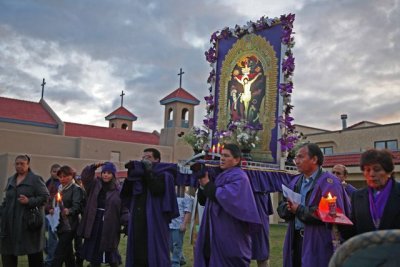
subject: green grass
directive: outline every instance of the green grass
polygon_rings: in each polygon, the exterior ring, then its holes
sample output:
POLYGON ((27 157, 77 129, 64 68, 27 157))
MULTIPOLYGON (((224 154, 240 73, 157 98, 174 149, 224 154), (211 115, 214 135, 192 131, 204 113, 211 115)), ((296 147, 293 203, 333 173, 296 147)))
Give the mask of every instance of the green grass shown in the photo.
MULTIPOLYGON (((282 259, 283 261, 282 251, 283 243, 286 230, 286 225, 270 225, 270 266, 275 267, 282 266, 282 259)), ((184 254, 188 263, 184 267, 189 267, 193 265, 193 247, 189 242, 188 235, 186 234, 184 244, 184 254)), ((119 250, 121 254, 123 261, 123 267, 125 263, 126 249, 126 243, 127 239, 126 238, 122 238, 119 246, 119 250)), ((28 265, 26 256, 20 256, 19 259, 19 266, 23 267, 27 267, 28 265)), ((256 267, 257 265, 253 260, 250 267, 256 267)), ((87 266, 87 263, 85 262, 84 266, 87 266)))

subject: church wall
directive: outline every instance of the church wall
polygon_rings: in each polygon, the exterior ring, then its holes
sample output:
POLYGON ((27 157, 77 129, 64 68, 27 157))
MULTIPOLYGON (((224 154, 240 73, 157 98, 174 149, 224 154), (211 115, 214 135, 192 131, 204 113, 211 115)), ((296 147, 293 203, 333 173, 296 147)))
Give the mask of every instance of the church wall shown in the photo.
POLYGON ((4 129, 0 129, 0 153, 40 154, 45 155, 65 157, 76 157, 76 138, 67 137, 58 135, 53 135, 45 133, 32 132, 28 131, 16 131, 4 129))
POLYGON ((54 134, 58 134, 58 128, 53 128, 36 126, 24 124, 11 123, 7 122, 0 122, 0 129, 5 129, 21 131, 36 132, 41 133, 54 134))

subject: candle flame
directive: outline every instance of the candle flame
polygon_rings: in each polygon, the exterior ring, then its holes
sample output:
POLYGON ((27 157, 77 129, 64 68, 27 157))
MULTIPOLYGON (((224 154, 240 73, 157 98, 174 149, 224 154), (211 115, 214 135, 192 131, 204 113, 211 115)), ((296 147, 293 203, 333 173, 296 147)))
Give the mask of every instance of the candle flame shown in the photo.
POLYGON ((62 198, 60 192, 58 192, 56 196, 56 198, 57 202, 61 202, 62 198))
POLYGON ((331 193, 329 191, 327 199, 333 199, 331 193))

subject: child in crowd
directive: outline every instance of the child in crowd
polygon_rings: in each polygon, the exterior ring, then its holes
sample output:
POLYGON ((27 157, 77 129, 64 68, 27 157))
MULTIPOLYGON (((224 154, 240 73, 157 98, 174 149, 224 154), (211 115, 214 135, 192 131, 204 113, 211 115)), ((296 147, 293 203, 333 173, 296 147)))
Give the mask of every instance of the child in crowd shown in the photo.
POLYGON ((120 186, 116 178, 116 168, 114 164, 110 162, 100 162, 85 167, 81 174, 81 178, 87 195, 86 205, 81 224, 78 230, 78 234, 84 238, 81 256, 86 260, 90 262, 91 267, 95 267, 99 266, 103 263, 108 263, 111 267, 115 267, 121 264, 121 258, 118 249, 121 225, 126 226, 128 222, 129 212, 127 209, 122 207, 122 203, 120 197, 120 186), (101 177, 95 177, 95 170, 101 166, 101 177))

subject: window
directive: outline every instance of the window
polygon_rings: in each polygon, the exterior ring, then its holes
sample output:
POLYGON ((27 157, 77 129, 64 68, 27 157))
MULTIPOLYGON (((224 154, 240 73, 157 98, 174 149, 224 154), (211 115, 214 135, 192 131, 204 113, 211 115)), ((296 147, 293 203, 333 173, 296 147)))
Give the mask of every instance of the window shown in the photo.
POLYGON ((174 123, 173 119, 175 118, 173 118, 174 114, 172 113, 174 113, 172 108, 171 107, 168 111, 167 127, 168 128, 174 127, 174 123))
POLYGON ((383 149, 398 150, 398 145, 397 140, 388 140, 384 141, 375 141, 374 147, 377 149, 383 149))
POLYGON ((183 128, 189 128, 189 110, 185 108, 182 110, 181 119, 181 123, 182 121, 181 126, 183 128))
POLYGON ((333 153, 333 147, 320 147, 320 148, 324 155, 332 155, 333 153))
POLYGON ((120 160, 120 152, 116 151, 111 151, 110 157, 110 161, 113 162, 119 162, 120 160))
POLYGON ((128 130, 128 125, 125 123, 122 124, 122 129, 127 130, 128 130))

